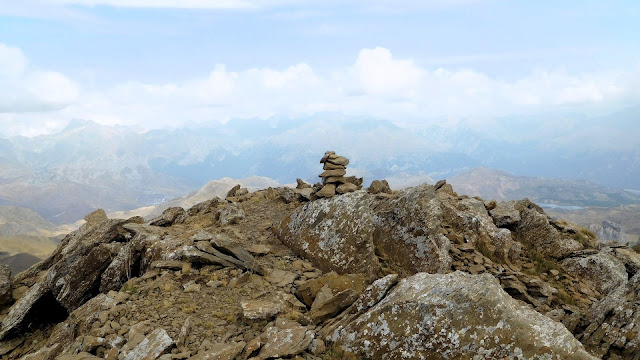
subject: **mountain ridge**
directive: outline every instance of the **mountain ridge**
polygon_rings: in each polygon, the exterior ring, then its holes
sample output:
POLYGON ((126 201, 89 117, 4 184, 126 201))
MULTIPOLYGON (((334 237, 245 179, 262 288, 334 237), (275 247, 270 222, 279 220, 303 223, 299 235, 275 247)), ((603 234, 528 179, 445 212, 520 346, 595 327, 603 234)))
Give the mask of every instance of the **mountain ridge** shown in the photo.
MULTIPOLYGON (((76 120, 58 133, 31 138, 13 137, 0 140, 0 157, 5 165, 0 173, 0 204, 27 207, 37 211, 47 219, 58 224, 76 222, 85 214, 99 207, 109 210, 129 210, 162 202, 195 190, 210 180, 223 177, 244 178, 254 175, 270 177, 281 183, 290 183, 298 177, 313 183, 316 162, 313 156, 329 147, 352 158, 352 169, 368 179, 388 178, 403 173, 413 177, 420 174, 432 179, 447 178, 478 166, 497 167, 523 175, 539 175, 551 178, 584 179, 622 188, 640 189, 640 158, 628 134, 602 125, 616 120, 616 113, 586 119, 581 134, 562 133, 563 127, 544 129, 531 119, 513 121, 510 130, 531 127, 521 139, 498 136, 508 130, 492 128, 480 129, 469 126, 399 124, 386 120, 325 113, 305 117, 293 118, 278 116, 263 120, 233 120, 223 124, 177 129, 144 131, 120 126, 104 126, 85 120, 76 120), (602 147, 603 151, 583 151, 585 136, 612 133, 619 138, 618 147, 602 147), (541 132, 553 136, 539 137, 532 136, 541 132), (51 193, 64 195, 51 201, 51 193)), ((618 114, 629 122, 640 109, 634 108, 618 114)))

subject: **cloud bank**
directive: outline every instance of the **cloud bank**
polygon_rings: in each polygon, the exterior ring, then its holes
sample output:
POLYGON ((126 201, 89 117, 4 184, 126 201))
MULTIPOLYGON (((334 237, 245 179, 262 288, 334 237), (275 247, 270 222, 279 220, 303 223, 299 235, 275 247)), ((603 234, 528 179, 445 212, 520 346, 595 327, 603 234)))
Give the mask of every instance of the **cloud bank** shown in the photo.
POLYGON ((61 73, 32 67, 20 49, 0 44, 0 124, 6 135, 42 133, 63 125, 73 118, 82 118, 105 124, 133 125, 146 129, 226 121, 233 118, 265 118, 278 114, 297 116, 329 111, 386 118, 397 121, 433 118, 466 118, 499 116, 534 110, 547 110, 556 106, 595 104, 603 105, 640 100, 640 69, 605 71, 599 73, 573 74, 563 71, 536 70, 516 80, 508 81, 490 76, 469 68, 425 67, 410 59, 397 59, 389 49, 381 47, 360 50, 352 63, 328 72, 317 71, 309 64, 301 63, 280 69, 264 67, 233 71, 223 64, 212 65, 212 70, 203 76, 172 83, 152 83, 128 82, 104 89, 89 89, 61 73))

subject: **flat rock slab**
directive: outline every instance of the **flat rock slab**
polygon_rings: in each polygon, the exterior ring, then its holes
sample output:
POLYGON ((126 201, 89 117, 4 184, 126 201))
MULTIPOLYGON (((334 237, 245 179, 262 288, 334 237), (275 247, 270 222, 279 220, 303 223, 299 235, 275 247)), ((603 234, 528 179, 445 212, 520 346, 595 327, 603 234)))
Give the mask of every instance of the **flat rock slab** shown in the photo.
POLYGON ((298 276, 299 275, 293 272, 277 269, 273 269, 271 272, 267 273, 266 278, 268 281, 277 286, 282 287, 290 285, 297 279, 298 276))
POLYGON ((488 274, 476 275, 456 272, 447 274, 434 274, 420 273, 402 280, 377 304, 342 329, 336 330, 331 337, 344 351, 352 352, 364 357, 377 359, 383 358, 424 359, 438 353, 444 358, 461 358, 500 359, 518 354, 519 358, 534 359, 542 358, 573 359, 594 359, 563 325, 558 323, 511 298, 500 286, 497 280, 488 274))
POLYGON ((313 332, 295 322, 287 321, 278 321, 276 326, 270 327, 261 335, 261 339, 266 342, 256 358, 260 360, 285 357, 296 355, 308 349, 316 335, 313 332))
POLYGON ((135 348, 125 355, 124 360, 154 360, 169 350, 173 346, 174 342, 164 329, 156 329, 144 338, 135 348))
POLYGON ((254 300, 250 300, 248 301, 244 301, 240 304, 243 311, 243 317, 253 320, 262 319, 268 319, 273 317, 281 311, 283 307, 283 301, 254 300))

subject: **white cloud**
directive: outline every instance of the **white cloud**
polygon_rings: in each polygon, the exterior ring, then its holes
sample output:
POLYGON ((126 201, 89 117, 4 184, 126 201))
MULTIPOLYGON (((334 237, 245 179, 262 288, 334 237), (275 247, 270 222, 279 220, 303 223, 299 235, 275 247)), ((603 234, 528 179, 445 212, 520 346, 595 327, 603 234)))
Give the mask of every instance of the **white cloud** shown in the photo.
POLYGON ((264 118, 277 114, 295 116, 330 111, 408 121, 438 117, 454 123, 461 117, 486 117, 533 111, 545 111, 556 106, 574 105, 578 106, 640 100, 640 87, 636 81, 640 76, 640 68, 625 72, 603 72, 596 74, 571 74, 561 71, 537 70, 514 81, 496 79, 472 69, 458 68, 428 68, 408 59, 398 59, 386 48, 362 49, 352 63, 330 73, 318 71, 304 62, 283 69, 260 68, 232 71, 222 64, 215 65, 210 73, 198 78, 163 84, 129 82, 107 89, 80 92, 77 84, 62 74, 31 68, 21 50, 1 45, 0 50, 0 107, 4 112, 0 117, 0 125, 5 133, 35 133, 34 124, 40 124, 40 132, 48 131, 73 118, 83 118, 106 124, 135 125, 144 128, 177 127, 188 124, 224 121, 234 118, 264 118), (17 126, 16 121, 31 125, 17 126), (34 114, 25 111, 48 111, 34 114))
POLYGON ((26 58, 20 49, 0 43, 0 113, 13 113, 58 110, 71 104, 78 98, 79 86, 72 80, 60 73, 48 70, 35 69, 30 67, 26 58))
POLYGON ((425 71, 417 66, 410 60, 394 60, 390 51, 384 48, 377 47, 374 49, 362 49, 352 69, 360 86, 360 90, 365 93, 375 95, 394 95, 396 96, 415 89, 423 79, 425 71))

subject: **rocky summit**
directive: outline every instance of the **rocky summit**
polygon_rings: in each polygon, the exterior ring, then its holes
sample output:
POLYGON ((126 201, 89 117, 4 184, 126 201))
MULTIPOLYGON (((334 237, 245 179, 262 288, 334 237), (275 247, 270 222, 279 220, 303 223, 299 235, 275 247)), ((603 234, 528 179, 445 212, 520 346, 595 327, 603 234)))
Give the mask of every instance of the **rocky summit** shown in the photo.
POLYGON ((344 177, 348 159, 328 151, 323 158, 322 184, 311 185, 299 180, 297 188, 273 188, 251 192, 236 186, 225 199, 213 198, 186 209, 171 206, 156 218, 108 219, 102 210, 88 215, 85 224, 65 237, 51 257, 18 274, 0 266, 0 359, 261 359, 640 359, 640 309, 637 297, 640 287, 640 255, 625 245, 599 242, 591 231, 547 216, 541 208, 527 200, 499 202, 458 195, 446 181, 394 191, 381 179, 366 189, 344 177), (336 190, 347 183, 356 186, 350 191, 336 190))

